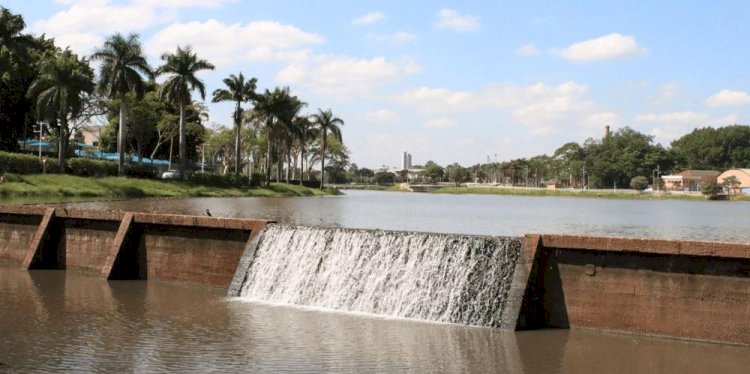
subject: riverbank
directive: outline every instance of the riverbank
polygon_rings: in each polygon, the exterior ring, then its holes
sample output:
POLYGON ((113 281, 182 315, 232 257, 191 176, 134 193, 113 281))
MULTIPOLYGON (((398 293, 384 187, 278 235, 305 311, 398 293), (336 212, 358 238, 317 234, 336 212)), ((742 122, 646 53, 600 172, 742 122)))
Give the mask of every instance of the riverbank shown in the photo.
POLYGON ((353 184, 341 184, 337 185, 332 185, 332 187, 341 190, 361 190, 382 191, 409 192, 405 190, 403 190, 397 185, 386 186, 384 185, 375 185, 353 184))
MULTIPOLYGON (((600 190, 595 191, 579 190, 559 190, 516 188, 498 188, 494 187, 488 188, 476 187, 478 188, 458 187, 443 187, 433 191, 433 193, 444 194, 467 194, 500 195, 535 196, 581 197, 592 198, 636 199, 658 199, 685 200, 707 200, 707 196, 701 195, 690 194, 650 193, 624 192, 600 190)), ((750 196, 733 196, 727 200, 746 201, 750 201, 750 196)))
POLYGON ((0 198, 124 198, 147 197, 275 197, 336 195, 341 193, 336 188, 315 189, 302 186, 279 183, 273 183, 269 186, 250 188, 226 188, 205 186, 181 181, 169 181, 116 177, 91 178, 68 175, 46 174, 36 175, 15 175, 11 178, 6 178, 0 185, 0 198))

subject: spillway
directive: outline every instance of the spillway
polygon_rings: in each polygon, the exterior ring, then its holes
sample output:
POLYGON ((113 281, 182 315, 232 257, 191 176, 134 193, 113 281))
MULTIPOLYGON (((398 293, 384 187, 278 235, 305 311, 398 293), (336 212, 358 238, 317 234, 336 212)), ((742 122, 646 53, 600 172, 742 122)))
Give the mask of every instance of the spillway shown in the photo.
POLYGON ((269 225, 261 235, 253 251, 246 254, 249 258, 241 264, 242 281, 237 293, 242 298, 274 303, 314 307, 440 322, 496 327, 501 324, 522 242, 521 238, 424 233, 276 225, 269 225))

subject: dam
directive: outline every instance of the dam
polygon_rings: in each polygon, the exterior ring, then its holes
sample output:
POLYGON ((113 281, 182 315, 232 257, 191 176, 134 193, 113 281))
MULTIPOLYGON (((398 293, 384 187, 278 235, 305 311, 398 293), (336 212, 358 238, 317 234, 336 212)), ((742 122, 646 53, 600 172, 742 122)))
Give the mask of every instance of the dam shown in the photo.
POLYGON ((339 228, 280 224, 265 220, 31 206, 0 206, 0 261, 31 269, 66 269, 106 279, 144 279, 222 288, 233 298, 428 321, 516 330, 547 328, 582 328, 745 345, 750 341, 750 245, 712 242, 535 234, 512 236, 469 235, 339 228))

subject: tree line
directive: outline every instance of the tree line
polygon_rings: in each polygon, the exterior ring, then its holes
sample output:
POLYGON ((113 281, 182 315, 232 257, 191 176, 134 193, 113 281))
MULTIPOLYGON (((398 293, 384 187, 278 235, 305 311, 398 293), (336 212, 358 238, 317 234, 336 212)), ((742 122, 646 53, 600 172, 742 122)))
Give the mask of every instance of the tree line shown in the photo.
MULTIPOLYGON (((673 141, 669 148, 653 142, 655 138, 624 126, 603 139, 590 138, 581 143, 572 142, 564 144, 552 153, 500 162, 479 163, 471 166, 465 166, 455 163, 443 166, 431 161, 415 168, 423 170, 415 177, 417 182, 431 183, 442 182, 464 183, 468 182, 495 183, 520 186, 541 187, 553 180, 563 187, 614 188, 635 188, 631 184, 636 177, 640 189, 644 189, 643 180, 652 182, 660 176, 691 169, 724 171, 731 168, 750 168, 750 126, 732 125, 718 128, 706 127, 696 129, 673 141)), ((366 168, 358 169, 355 164, 349 171, 350 180, 359 183, 371 183, 388 184, 408 181, 408 172, 394 174, 386 171, 376 172, 366 168)))
POLYGON ((206 128, 207 113, 205 104, 191 100, 195 91, 202 101, 206 99, 208 89, 197 74, 216 68, 208 61, 201 58, 187 45, 161 55, 162 64, 156 68, 149 65, 137 34, 112 34, 89 57, 80 57, 71 51, 55 46, 53 39, 26 33, 23 17, 0 7, 0 150, 19 151, 19 140, 32 138, 39 122, 48 124, 51 140, 56 140, 60 165, 64 171, 65 160, 72 152, 67 143, 72 131, 80 129, 96 117, 105 115, 108 121, 100 136, 101 150, 118 152, 118 173, 123 176, 126 154, 137 154, 141 163, 145 156, 172 158, 175 139, 177 144, 179 170, 182 177, 190 170, 189 160, 203 159, 207 150, 213 164, 217 159, 224 164, 223 173, 231 171, 238 177, 245 165, 252 166, 249 172, 262 171, 266 181, 283 180, 313 178, 312 167, 320 162, 320 186, 324 183, 326 170, 337 172, 324 164, 327 158, 339 169, 348 165, 348 152, 342 142, 341 129, 345 122, 330 110, 319 109, 312 115, 303 114, 306 103, 291 93, 289 87, 258 91, 257 78, 246 78, 242 72, 223 79, 224 87, 214 90, 211 96, 212 102, 233 102, 232 153, 227 148, 226 127, 213 130, 206 128), (97 75, 90 66, 90 61, 100 63, 97 75), (164 77, 163 82, 157 84, 156 77, 164 77))

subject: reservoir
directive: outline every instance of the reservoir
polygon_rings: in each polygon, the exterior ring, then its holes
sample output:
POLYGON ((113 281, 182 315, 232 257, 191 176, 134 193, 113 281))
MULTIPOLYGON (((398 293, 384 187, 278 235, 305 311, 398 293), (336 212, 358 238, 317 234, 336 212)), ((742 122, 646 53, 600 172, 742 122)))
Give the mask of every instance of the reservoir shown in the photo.
MULTIPOLYGON (((335 312, 328 310, 277 305, 226 297, 222 290, 150 281, 111 281, 71 271, 49 270, 21 270, 14 266, 0 265, 0 372, 70 371, 93 372, 152 372, 156 371, 231 372, 454 372, 549 373, 607 372, 612 373, 657 372, 678 373, 745 372, 750 362, 749 347, 685 341, 578 329, 511 332, 488 328, 335 312)), ((314 198, 238 198, 150 199, 69 204, 77 207, 202 215, 208 210, 213 216, 273 219, 282 223, 319 226, 496 235, 520 235, 533 232, 740 242, 750 242, 750 235, 743 226, 750 221, 750 210, 745 203, 666 200, 627 200, 461 195, 439 195, 359 191, 348 191, 346 196, 314 198)))

